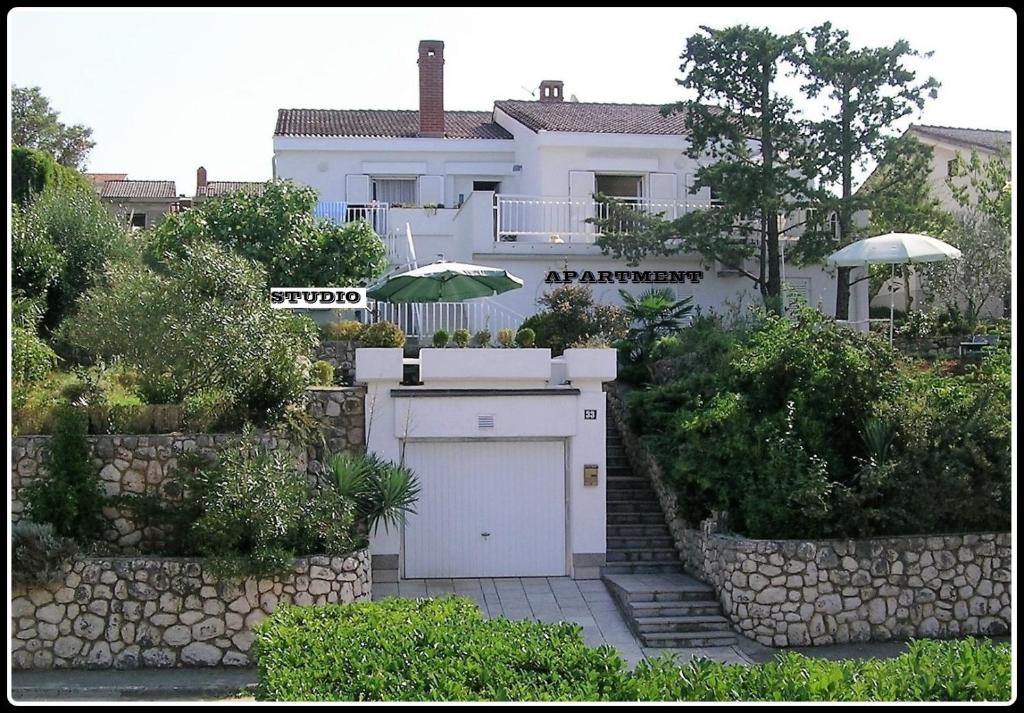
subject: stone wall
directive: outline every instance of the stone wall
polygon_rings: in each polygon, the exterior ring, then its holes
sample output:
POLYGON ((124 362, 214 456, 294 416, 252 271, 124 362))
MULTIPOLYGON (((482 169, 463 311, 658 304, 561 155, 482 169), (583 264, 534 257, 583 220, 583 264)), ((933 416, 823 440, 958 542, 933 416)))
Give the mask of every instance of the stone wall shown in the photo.
POLYGON ((334 366, 336 382, 342 384, 353 384, 355 375, 355 353, 358 343, 353 341, 321 340, 314 359, 326 361, 334 366))
MULTIPOLYGON (((948 360, 960 357, 960 343, 965 342, 971 342, 976 338, 972 335, 934 335, 917 338, 913 338, 897 334, 894 338, 893 344, 899 350, 907 354, 917 357, 932 360, 948 360)), ((975 357, 980 356, 980 352, 967 352, 975 357)), ((1005 338, 999 338, 1004 345, 1008 342, 1005 338)))
POLYGON ((364 550, 342 557, 311 556, 296 560, 293 572, 286 576, 219 580, 204 568, 203 560, 170 558, 86 558, 74 560, 62 578, 46 586, 13 584, 11 610, 13 668, 138 668, 248 665, 253 636, 251 628, 281 604, 312 605, 369 601, 371 592, 369 557, 364 550))
POLYGON ((1010 578, 1013 544, 1009 533, 987 533, 820 541, 754 540, 725 533, 726 519, 719 514, 694 528, 683 518, 677 496, 665 481, 655 458, 626 427, 624 405, 616 389, 609 390, 609 413, 619 429, 634 469, 651 479, 686 571, 714 586, 724 613, 736 630, 764 644, 778 646, 817 645, 923 637, 940 638, 974 634, 1007 634, 1011 621, 1010 578))
MULTIPOLYGON (((109 496, 132 495, 148 495, 166 498, 168 485, 182 455, 188 453, 212 459, 222 449, 239 438, 239 434, 206 434, 173 433, 152 435, 87 435, 92 451, 93 465, 100 477, 104 493, 109 496)), ((331 452, 365 452, 363 411, 364 391, 362 387, 311 388, 306 395, 306 411, 321 423, 327 449, 331 452)), ((47 446, 51 436, 33 435, 13 437, 11 455, 11 519, 15 522, 22 518, 25 510, 24 489, 34 480, 47 477, 47 446)), ((152 551, 160 545, 160 531, 138 526, 129 510, 110 505, 103 510, 110 525, 105 537, 114 552, 129 554, 152 551)), ((311 472, 317 472, 324 457, 324 447, 318 444, 302 447, 284 433, 264 432, 259 435, 260 441, 271 450, 286 450, 292 453, 301 468, 311 472)))

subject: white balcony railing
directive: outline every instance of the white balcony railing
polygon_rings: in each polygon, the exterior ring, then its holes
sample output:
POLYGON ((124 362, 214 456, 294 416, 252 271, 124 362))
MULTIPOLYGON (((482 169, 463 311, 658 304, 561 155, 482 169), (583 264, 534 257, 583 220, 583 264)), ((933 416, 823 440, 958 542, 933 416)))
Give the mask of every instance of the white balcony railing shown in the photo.
MULTIPOLYGON (((593 243, 601 233, 598 226, 587 220, 596 219, 607 219, 609 215, 609 205, 590 198, 564 197, 546 197, 500 194, 495 196, 495 214, 496 238, 498 242, 540 242, 593 243)), ((695 202, 623 197, 613 199, 632 205, 636 210, 653 215, 661 214, 667 220, 677 219, 690 210, 708 206, 695 202)))
POLYGON ((389 321, 398 324, 408 336, 422 341, 431 339, 435 331, 444 330, 450 335, 457 329, 467 329, 472 335, 484 329, 490 332, 494 342, 498 331, 505 328, 517 330, 525 318, 521 315, 489 299, 475 300, 476 301, 404 304, 381 302, 371 302, 367 315, 367 322, 389 321))
POLYGON ((388 234, 388 219, 389 203, 376 203, 364 205, 351 205, 343 201, 319 201, 314 211, 314 216, 325 218, 339 224, 344 224, 361 220, 368 223, 380 237, 388 234))

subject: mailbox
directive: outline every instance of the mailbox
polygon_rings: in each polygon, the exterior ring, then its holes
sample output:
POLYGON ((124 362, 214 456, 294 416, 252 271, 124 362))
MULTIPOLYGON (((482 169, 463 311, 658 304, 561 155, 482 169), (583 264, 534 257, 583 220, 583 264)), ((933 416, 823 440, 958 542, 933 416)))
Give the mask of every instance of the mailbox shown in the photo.
POLYGON ((596 464, 588 464, 584 466, 584 486, 598 486, 598 476, 599 466, 596 464))

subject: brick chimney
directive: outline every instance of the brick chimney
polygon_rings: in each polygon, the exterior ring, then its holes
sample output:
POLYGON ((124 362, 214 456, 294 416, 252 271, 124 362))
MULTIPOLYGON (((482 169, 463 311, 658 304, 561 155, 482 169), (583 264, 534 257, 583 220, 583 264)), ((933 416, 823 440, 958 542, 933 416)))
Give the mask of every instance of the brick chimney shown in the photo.
POLYGON ((563 102, 563 81, 557 80, 543 80, 540 84, 540 96, 539 100, 542 102, 563 102))
POLYGON ((436 40, 424 40, 419 43, 419 136, 439 138, 444 136, 443 68, 444 62, 443 56, 444 42, 436 40))
POLYGON ((200 194, 207 185, 207 170, 201 166, 196 170, 196 195, 200 194))

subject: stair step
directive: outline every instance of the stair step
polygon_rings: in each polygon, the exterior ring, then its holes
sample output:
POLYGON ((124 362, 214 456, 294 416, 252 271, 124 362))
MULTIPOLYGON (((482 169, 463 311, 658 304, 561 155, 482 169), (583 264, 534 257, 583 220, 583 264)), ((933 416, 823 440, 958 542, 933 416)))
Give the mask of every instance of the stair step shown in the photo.
POLYGON ((645 511, 639 511, 627 509, 623 510, 619 510, 609 507, 607 510, 607 521, 609 526, 622 525, 664 525, 664 514, 659 510, 649 509, 645 511))
POLYGON ((673 617, 684 616, 711 616, 720 615, 721 611, 719 601, 710 600, 678 601, 632 601, 627 604, 628 614, 634 619, 657 616, 673 617))
POLYGON ((609 474, 606 483, 608 489, 623 489, 638 490, 642 489, 654 492, 649 481, 645 478, 640 477, 633 475, 613 475, 609 474))
POLYGON ((664 516, 656 503, 644 500, 626 501, 611 500, 606 502, 606 511, 609 513, 621 514, 619 513, 640 513, 653 515, 657 515, 662 522, 664 522, 664 516))
POLYGON ((650 524, 613 524, 609 522, 606 529, 606 535, 609 540, 613 538, 632 537, 671 537, 671 534, 667 526, 663 522, 650 524))
MULTIPOLYGON (((621 601, 629 605, 640 602, 655 604, 660 603, 672 603, 703 604, 716 598, 714 587, 687 576, 677 577, 655 578, 650 581, 646 578, 638 582, 626 577, 620 578, 613 576, 604 578, 607 584, 621 601)), ((603 571, 603 574, 616 574, 603 571)))
POLYGON ((660 549, 650 548, 615 549, 608 547, 606 555, 606 560, 609 564, 616 563, 671 563, 679 561, 678 554, 674 548, 664 548, 660 549))
POLYGON ((674 541, 670 535, 663 533, 659 535, 633 536, 610 536, 606 537, 607 549, 611 550, 632 549, 645 549, 649 548, 660 549, 670 549, 674 551, 674 541))
POLYGON ((617 562, 603 566, 600 573, 613 575, 618 574, 628 575, 641 574, 682 574, 682 565, 678 563, 637 563, 617 562))
POLYGON ((696 648, 726 646, 733 646, 736 642, 736 635, 730 629, 725 631, 677 632, 665 632, 642 635, 642 640, 645 646, 651 648, 696 648))
POLYGON ((648 504, 654 508, 659 508, 659 503, 653 494, 646 494, 642 492, 636 492, 625 490, 611 490, 606 492, 606 503, 643 503, 648 504))
POLYGON ((642 634, 651 634, 697 632, 716 632, 729 629, 729 623, 727 619, 719 614, 710 616, 662 617, 648 617, 635 619, 634 623, 637 631, 642 634))

